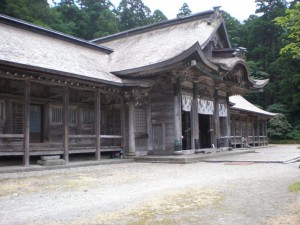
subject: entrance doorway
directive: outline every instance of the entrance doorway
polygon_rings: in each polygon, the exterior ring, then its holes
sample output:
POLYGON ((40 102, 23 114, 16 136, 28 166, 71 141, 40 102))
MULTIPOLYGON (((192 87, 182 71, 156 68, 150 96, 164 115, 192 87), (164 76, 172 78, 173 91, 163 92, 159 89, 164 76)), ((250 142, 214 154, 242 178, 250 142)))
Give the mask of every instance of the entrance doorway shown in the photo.
POLYGON ((190 112, 182 111, 182 135, 183 137, 182 142, 182 146, 183 150, 190 150, 191 148, 191 116, 190 112))
POLYGON ((211 117, 210 115, 198 114, 199 116, 199 134, 200 148, 211 148, 211 128, 210 123, 211 117))
POLYGON ((42 134, 43 136, 42 121, 43 116, 42 113, 42 105, 30 105, 30 142, 33 143, 41 143, 42 141, 42 134))

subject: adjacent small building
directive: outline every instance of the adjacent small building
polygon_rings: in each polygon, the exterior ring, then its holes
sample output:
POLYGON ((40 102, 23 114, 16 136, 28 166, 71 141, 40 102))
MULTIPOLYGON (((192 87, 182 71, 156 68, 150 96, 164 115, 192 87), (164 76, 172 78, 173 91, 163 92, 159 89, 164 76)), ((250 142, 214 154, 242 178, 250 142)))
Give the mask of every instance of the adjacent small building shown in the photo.
POLYGON ((90 41, 83 40, 6 16, 0 14, 0 156, 9 155, 22 155, 24 160, 24 165, 28 165, 31 155, 63 155, 67 163, 70 154, 83 153, 94 153, 97 160, 101 159, 101 153, 121 151, 128 156, 151 154, 163 155, 174 154, 192 154, 206 151, 212 148, 242 147, 242 137, 246 138, 250 146, 267 145, 267 133, 266 122, 273 114, 258 109, 239 96, 250 91, 261 91, 269 80, 253 80, 249 75, 244 48, 232 48, 228 38, 224 21, 218 8, 212 10, 127 31, 90 41))

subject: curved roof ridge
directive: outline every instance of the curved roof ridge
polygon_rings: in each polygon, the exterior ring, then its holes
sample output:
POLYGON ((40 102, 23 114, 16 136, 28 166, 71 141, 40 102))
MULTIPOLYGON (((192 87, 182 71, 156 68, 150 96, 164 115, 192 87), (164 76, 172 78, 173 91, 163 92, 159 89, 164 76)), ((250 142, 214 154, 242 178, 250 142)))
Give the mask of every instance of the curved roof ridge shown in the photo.
POLYGON ((260 80, 256 79, 252 79, 249 75, 248 67, 246 62, 244 59, 237 57, 229 57, 231 58, 225 57, 209 57, 208 60, 220 66, 220 68, 226 71, 229 71, 233 69, 236 65, 241 64, 246 68, 247 72, 247 81, 254 85, 252 86, 257 89, 265 87, 269 81, 269 79, 260 80))
POLYGON ((127 36, 141 33, 146 32, 157 29, 172 25, 180 24, 183 23, 188 22, 199 19, 201 17, 210 15, 215 13, 215 10, 208 10, 206 11, 205 11, 189 15, 189 16, 178 18, 176 18, 160 22, 144 26, 135 28, 110 35, 103 37, 90 40, 91 42, 95 42, 99 43, 112 40, 118 38, 125 37, 127 36))

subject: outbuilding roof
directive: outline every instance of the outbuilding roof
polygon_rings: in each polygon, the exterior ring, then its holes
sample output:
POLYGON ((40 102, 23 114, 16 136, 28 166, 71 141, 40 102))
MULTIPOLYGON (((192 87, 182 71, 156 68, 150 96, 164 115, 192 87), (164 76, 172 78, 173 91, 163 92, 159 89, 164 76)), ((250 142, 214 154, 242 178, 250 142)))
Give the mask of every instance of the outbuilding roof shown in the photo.
POLYGON ((239 95, 233 95, 235 96, 230 96, 229 99, 230 103, 231 103, 234 105, 229 108, 233 109, 248 112, 254 113, 270 117, 276 116, 277 115, 276 113, 272 113, 261 109, 252 104, 246 100, 246 99, 239 95))

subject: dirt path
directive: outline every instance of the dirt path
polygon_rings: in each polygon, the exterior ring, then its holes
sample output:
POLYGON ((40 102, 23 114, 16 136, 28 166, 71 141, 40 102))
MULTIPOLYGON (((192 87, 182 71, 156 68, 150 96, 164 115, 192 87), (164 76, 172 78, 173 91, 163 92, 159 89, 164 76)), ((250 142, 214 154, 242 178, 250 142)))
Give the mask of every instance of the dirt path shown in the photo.
POLYGON ((296 225, 300 224, 300 193, 291 193, 288 189, 289 185, 300 180, 300 174, 299 163, 287 164, 251 164, 199 163, 183 165, 128 163, 129 164, 107 165, 47 171, 7 174, 0 174, 0 224, 158 224, 258 224, 291 224, 296 225))

